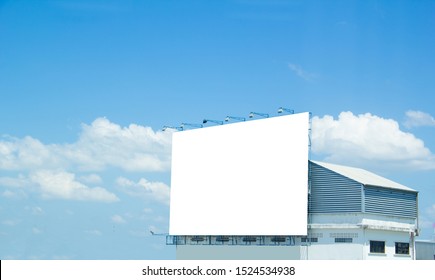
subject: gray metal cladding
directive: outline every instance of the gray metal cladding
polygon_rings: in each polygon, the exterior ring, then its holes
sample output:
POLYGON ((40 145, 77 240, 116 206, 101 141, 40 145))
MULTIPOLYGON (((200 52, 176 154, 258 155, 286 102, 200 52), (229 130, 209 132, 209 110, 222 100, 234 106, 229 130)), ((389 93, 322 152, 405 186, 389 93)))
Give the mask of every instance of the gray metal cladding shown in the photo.
POLYGON ((417 192, 386 188, 381 186, 374 186, 366 185, 335 172, 317 164, 310 162, 311 193, 308 204, 309 213, 366 213, 395 216, 400 217, 413 218, 417 218, 417 192))
POLYGON ((309 213, 327 213, 362 212, 362 193, 361 189, 362 187, 361 183, 348 178, 314 163, 310 162, 311 190, 311 194, 309 200, 309 213))
POLYGON ((417 193, 397 190, 393 190, 382 188, 377 187, 365 186, 364 190, 365 198, 365 209, 366 213, 370 213, 415 218, 417 217, 417 193))

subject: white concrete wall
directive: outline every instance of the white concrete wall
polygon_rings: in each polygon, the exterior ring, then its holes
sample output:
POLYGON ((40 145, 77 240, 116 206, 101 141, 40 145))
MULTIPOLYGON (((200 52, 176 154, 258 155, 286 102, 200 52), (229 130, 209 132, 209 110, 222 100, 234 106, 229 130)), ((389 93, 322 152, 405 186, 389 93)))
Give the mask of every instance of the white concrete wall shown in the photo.
POLYGON ((362 250, 363 246, 360 244, 350 243, 334 244, 323 244, 308 246, 306 246, 305 250, 305 254, 308 260, 361 260, 363 256, 362 255, 362 250))
POLYGON ((310 223, 313 227, 325 225, 331 225, 354 226, 358 226, 364 225, 378 227, 388 227, 398 229, 407 229, 407 231, 411 230, 411 231, 417 227, 416 223, 416 219, 408 218, 403 218, 385 215, 378 215, 363 213, 341 213, 337 214, 317 214, 311 215, 311 221, 310 223))
POLYGON ((410 233, 404 232, 383 231, 375 230, 364 230, 365 240, 366 240, 364 248, 366 257, 366 259, 373 260, 389 260, 393 259, 404 260, 412 260, 413 246, 411 238, 410 233), (377 241, 385 241, 385 253, 370 253, 370 240, 377 241), (399 242, 410 243, 410 254, 408 255, 395 254, 395 242, 399 242))
POLYGON ((240 260, 300 260, 300 246, 251 246, 243 245, 245 246, 221 245, 181 245, 176 247, 176 259, 181 260, 196 260, 194 259, 203 260, 227 260, 229 259, 240 260))
POLYGON ((395 259, 406 260, 412 260, 414 251, 411 235, 416 226, 416 220, 399 218, 389 216, 346 213, 348 214, 326 214, 312 215, 308 233, 308 237, 316 237, 318 242, 307 243, 301 242, 301 237, 296 237, 294 246, 255 246, 205 245, 183 245, 177 246, 177 259, 309 259, 316 260, 331 259, 356 260, 354 259, 385 260, 395 259), (385 253, 370 253, 370 240, 385 242, 385 253), (403 255, 395 254, 395 242, 404 242, 410 244, 409 255, 403 255), (335 243, 335 237, 352 238, 353 243, 335 243))
POLYGON ((318 242, 306 243, 302 243, 300 237, 296 239, 296 245, 301 245, 302 259, 317 260, 354 260, 363 259, 363 245, 364 241, 361 235, 362 229, 345 229, 341 228, 339 229, 318 229, 309 231, 309 236, 317 237, 318 242), (352 238, 353 243, 335 243, 335 237, 352 238))
POLYGON ((254 245, 250 246, 246 245, 242 246, 232 245, 179 245, 176 249, 176 259, 266 259, 291 259, 314 260, 390 260, 394 259, 401 260, 409 260, 413 259, 413 246, 410 233, 405 232, 374 230, 349 228, 351 229, 340 228, 336 229, 330 228, 328 229, 316 229, 309 232, 310 236, 316 237, 318 242, 301 242, 301 237, 296 237, 295 242, 295 246, 258 246, 254 245), (410 243, 410 250, 409 255, 401 255, 395 253, 395 242, 399 242, 410 243), (370 241, 385 241, 385 253, 370 253, 370 241), (336 243, 334 238, 352 238, 352 243, 336 243))

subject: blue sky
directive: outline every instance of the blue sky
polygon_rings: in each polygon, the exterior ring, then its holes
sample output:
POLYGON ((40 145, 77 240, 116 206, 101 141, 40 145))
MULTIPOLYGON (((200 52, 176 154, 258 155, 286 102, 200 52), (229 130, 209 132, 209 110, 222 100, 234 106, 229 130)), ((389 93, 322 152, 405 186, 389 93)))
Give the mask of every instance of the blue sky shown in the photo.
POLYGON ((291 108, 297 112, 310 111, 313 116, 313 142, 311 158, 365 168, 419 191, 421 239, 431 239, 435 217, 435 79, 435 3, 431 1, 310 1, 261 0, 193 1, 124 1, 68 0, 14 1, 0 0, 0 259, 171 259, 175 257, 174 247, 166 246, 163 237, 150 235, 148 230, 163 233, 168 231, 171 135, 160 130, 165 125, 179 126, 182 122, 199 123, 205 118, 222 120, 228 115, 247 116, 251 110, 275 115, 279 106, 291 108))

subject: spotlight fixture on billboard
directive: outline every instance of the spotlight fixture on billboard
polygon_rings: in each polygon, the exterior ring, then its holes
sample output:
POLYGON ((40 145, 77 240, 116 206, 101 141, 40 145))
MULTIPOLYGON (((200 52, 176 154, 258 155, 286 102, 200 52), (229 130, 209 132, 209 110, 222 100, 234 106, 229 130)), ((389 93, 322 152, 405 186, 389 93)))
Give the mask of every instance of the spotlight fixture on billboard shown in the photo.
POLYGON ((213 120, 208 119, 204 119, 203 122, 203 124, 205 124, 209 122, 215 123, 221 125, 223 125, 223 121, 213 120))
POLYGON ((181 127, 168 126, 164 126, 162 130, 162 131, 166 131, 167 129, 171 129, 180 131, 183 130, 183 127, 179 126, 181 127))
POLYGON ((242 117, 228 116, 225 118, 225 122, 228 122, 232 119, 242 121, 246 121, 246 118, 242 117))
POLYGON ((291 114, 294 114, 294 110, 285 108, 284 107, 280 107, 277 112, 280 114, 284 112, 287 112, 291 114))
POLYGON ((198 128, 202 128, 204 126, 201 124, 185 123, 182 123, 181 126, 182 130, 184 130, 186 126, 198 128))
POLYGON ((253 118, 255 115, 260 116, 265 118, 269 118, 269 114, 263 113, 254 112, 250 112, 249 117, 249 118, 253 118))

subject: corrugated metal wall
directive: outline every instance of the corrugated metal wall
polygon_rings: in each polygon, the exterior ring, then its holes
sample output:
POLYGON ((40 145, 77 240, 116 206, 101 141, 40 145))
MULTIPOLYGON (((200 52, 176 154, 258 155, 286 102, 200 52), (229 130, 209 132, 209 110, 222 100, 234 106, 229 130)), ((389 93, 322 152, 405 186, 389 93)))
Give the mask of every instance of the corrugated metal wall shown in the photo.
POLYGON ((397 190, 391 190, 383 188, 364 186, 365 202, 365 209, 366 213, 382 214, 387 215, 391 215, 395 216, 417 218, 417 193, 403 191, 397 190))
POLYGON ((374 186, 363 186, 362 184, 314 163, 310 161, 311 193, 309 200, 309 213, 360 213, 362 212, 375 214, 390 215, 409 218, 417 218, 417 193, 385 188, 374 186))
POLYGON ((309 201, 309 213, 329 213, 358 212, 362 212, 362 186, 360 183, 350 179, 314 163, 310 162, 311 184, 311 193, 309 201))

